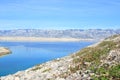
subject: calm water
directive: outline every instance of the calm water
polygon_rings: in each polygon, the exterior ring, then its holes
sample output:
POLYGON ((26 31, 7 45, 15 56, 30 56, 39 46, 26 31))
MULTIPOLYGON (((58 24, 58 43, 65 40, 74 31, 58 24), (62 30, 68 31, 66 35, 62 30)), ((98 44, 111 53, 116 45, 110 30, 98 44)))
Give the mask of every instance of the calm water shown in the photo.
POLYGON ((0 57, 0 76, 4 76, 10 74, 12 74, 20 70, 24 70, 33 66, 37 64, 39 64, 47 61, 52 60, 56 58, 59 58, 70 54, 74 52, 91 44, 93 44, 93 42, 0 42, 0 46, 4 46, 9 48, 12 52, 12 54, 7 55, 3 57, 0 57))

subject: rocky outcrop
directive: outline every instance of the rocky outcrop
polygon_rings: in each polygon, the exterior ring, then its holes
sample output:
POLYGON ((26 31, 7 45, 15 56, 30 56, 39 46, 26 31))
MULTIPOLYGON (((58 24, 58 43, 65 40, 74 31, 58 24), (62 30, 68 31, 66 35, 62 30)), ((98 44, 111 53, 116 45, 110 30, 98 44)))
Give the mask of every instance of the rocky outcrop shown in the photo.
POLYGON ((90 46, 79 51, 71 55, 67 56, 63 58, 58 59, 51 61, 38 65, 35 66, 24 71, 20 71, 16 73, 11 75, 11 74, 7 76, 1 77, 0 80, 120 80, 120 44, 120 35, 113 37, 111 39, 111 37, 103 41, 102 41, 95 45, 91 46, 90 46))
POLYGON ((1 56, 11 53, 11 52, 8 48, 2 47, 0 47, 0 56, 1 56))

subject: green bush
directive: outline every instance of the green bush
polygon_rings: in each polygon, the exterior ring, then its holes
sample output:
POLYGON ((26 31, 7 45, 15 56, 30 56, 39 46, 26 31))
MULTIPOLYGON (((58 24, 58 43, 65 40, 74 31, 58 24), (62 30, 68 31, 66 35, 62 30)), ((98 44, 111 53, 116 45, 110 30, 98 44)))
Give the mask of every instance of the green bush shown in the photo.
POLYGON ((120 78, 120 63, 119 65, 112 67, 109 71, 109 76, 112 76, 114 78, 120 78))

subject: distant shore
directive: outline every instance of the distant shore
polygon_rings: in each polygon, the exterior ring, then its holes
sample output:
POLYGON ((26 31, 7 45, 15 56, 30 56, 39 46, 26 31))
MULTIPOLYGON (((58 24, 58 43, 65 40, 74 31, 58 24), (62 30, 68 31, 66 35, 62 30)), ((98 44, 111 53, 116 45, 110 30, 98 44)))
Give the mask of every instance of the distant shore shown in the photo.
POLYGON ((34 42, 68 42, 81 41, 95 41, 92 39, 84 39, 70 38, 51 38, 37 37, 0 37, 0 41, 12 41, 17 42, 21 41, 34 42))

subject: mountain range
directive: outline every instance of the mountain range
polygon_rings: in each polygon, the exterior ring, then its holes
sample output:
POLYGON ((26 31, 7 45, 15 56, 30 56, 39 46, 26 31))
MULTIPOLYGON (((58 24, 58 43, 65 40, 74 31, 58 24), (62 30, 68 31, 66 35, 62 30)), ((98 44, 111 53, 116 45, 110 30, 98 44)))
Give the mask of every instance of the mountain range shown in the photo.
POLYGON ((5 36, 9 37, 7 36, 12 37, 20 37, 18 36, 27 37, 38 37, 53 38, 70 38, 85 39, 103 39, 109 36, 116 34, 120 34, 120 29, 115 29, 117 30, 111 29, 75 29, 59 30, 50 30, 34 29, 16 29, 14 30, 0 30, 0 36, 3 37, 1 36, 7 37, 5 36))

